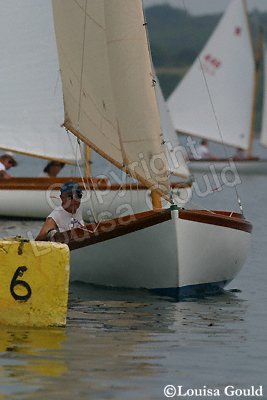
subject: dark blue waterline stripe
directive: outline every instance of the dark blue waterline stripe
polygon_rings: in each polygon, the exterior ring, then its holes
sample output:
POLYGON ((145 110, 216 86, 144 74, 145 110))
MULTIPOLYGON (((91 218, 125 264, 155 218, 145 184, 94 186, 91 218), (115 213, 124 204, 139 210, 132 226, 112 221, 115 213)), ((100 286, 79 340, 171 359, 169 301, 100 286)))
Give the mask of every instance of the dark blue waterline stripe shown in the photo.
POLYGON ((224 280, 226 281, 215 282, 202 284, 190 285, 178 288, 160 288, 152 289, 152 291, 160 295, 165 296, 172 297, 177 300, 181 300, 186 298, 197 297, 202 297, 206 295, 211 295, 220 293, 224 290, 221 290, 232 280, 224 280))

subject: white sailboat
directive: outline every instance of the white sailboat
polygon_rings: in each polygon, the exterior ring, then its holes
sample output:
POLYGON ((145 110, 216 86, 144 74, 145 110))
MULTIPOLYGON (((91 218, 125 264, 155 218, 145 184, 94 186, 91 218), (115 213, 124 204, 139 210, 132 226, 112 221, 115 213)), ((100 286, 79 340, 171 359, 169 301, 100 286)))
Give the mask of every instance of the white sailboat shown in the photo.
MULTIPOLYGON (((238 172, 267 172, 267 159, 261 159, 252 155, 257 78, 258 71, 256 69, 245 0, 232 0, 207 43, 189 70, 168 99, 168 104, 176 131, 184 134, 198 137, 222 144, 238 148, 247 151, 247 155, 244 159, 235 161, 238 172)), ((219 170, 226 166, 228 157, 226 150, 224 157, 217 160, 192 160, 189 167, 193 170, 207 170, 211 164, 219 170)))
MULTIPOLYGON (((84 163, 83 146, 79 146, 76 138, 71 133, 67 135, 65 129, 60 126, 64 115, 62 95, 62 89, 55 38, 51 2, 40 0, 29 0, 22 2, 11 0, 1 5, 0 24, 0 46, 3 60, 0 69, 1 102, 0 115, 0 149, 30 155, 47 159, 57 160, 73 164, 84 163), (5 33, 9 30, 12 25, 12 29, 8 38, 5 33)), ((8 180, 0 180, 0 216, 39 218, 45 218, 59 202, 59 185, 72 178, 59 178, 53 179, 34 177, 39 175, 41 171, 34 170, 32 178, 19 177, 8 180)), ((83 201, 83 216, 86 221, 91 216, 86 213, 93 204, 96 214, 102 214, 108 210, 109 215, 115 217, 120 215, 122 204, 130 204, 133 212, 149 210, 151 201, 149 192, 145 186, 134 184, 111 184, 103 182, 99 184, 95 179, 85 179, 86 186, 91 190, 83 201)), ((187 178, 190 174, 182 158, 178 155, 171 165, 175 173, 183 178, 187 178)), ((190 194, 190 183, 178 183, 176 185, 176 196, 181 198, 182 204, 190 194)), ((160 106, 164 114, 164 102, 160 106)), ((163 129, 168 135, 169 128, 163 129)), ((173 147, 178 146, 174 140, 173 147)))
POLYGON ((202 291, 218 290, 232 280, 242 267, 248 251, 252 227, 241 214, 223 211, 179 210, 175 204, 168 209, 160 209, 160 196, 170 202, 169 172, 161 130, 152 69, 141 0, 82 0, 53 0, 54 20, 63 86, 65 114, 64 126, 107 159, 152 190, 154 210, 87 225, 85 229, 75 229, 55 235, 55 241, 68 243, 71 250, 71 279, 102 285, 121 287, 151 289, 176 296, 197 290, 202 291))

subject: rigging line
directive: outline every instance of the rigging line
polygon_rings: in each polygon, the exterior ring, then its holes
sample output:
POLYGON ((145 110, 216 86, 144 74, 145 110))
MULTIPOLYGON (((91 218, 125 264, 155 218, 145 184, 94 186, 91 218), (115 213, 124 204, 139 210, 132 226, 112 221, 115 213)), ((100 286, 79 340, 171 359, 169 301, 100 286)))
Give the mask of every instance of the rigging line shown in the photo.
POLYGON ((189 203, 196 207, 197 208, 201 209, 199 210, 203 209, 203 210, 215 215, 216 215, 216 211, 215 213, 214 211, 204 207, 203 206, 196 203, 190 200, 188 203, 189 203))
MULTIPOLYGON (((91 233, 95 233, 98 229, 99 226, 102 221, 104 221, 103 219, 97 223, 95 223, 95 228, 92 230, 88 229, 86 226, 85 224, 85 226, 83 225, 78 221, 75 222, 77 222, 79 226, 78 228, 81 230, 91 233)), ((74 226, 73 229, 75 229, 74 226)))
MULTIPOLYGON (((77 173, 77 169, 78 167, 80 177, 81 177, 84 189, 87 194, 90 189, 90 185, 88 179, 88 177, 86 177, 88 187, 88 191, 87 189, 79 161, 78 154, 78 150, 79 148, 80 155, 80 159, 84 158, 84 162, 86 161, 85 158, 84 153, 81 148, 81 142, 79 138, 78 137, 76 142, 76 146, 75 150, 71 139, 71 135, 68 129, 66 129, 67 135, 68 133, 68 138, 72 148, 75 158, 75 167, 74 165, 75 170, 74 174, 76 177, 77 173)), ((91 209, 92 213, 95 223, 98 221, 92 200, 91 201, 91 209)), ((95 193, 97 199, 96 189, 90 175, 90 178, 91 184, 95 193)))
MULTIPOLYGON (((109 203, 108 205, 109 207, 107 208, 111 208, 110 207, 113 203, 114 201, 122 190, 124 184, 122 181, 121 184, 117 191, 115 191, 115 194, 112 199, 109 203)), ((126 186, 125 191, 127 194, 127 188, 126 186)))
POLYGON ((77 146, 78 140, 76 140, 76 145, 74 149, 74 145, 71 139, 71 134, 68 129, 65 128, 65 130, 67 134, 68 139, 73 152, 74 158, 75 156, 74 172, 74 176, 76 176, 77 165, 78 154, 77 153, 77 146))
MULTIPOLYGON (((114 195, 112 199, 108 204, 109 208, 113 203, 117 196, 119 197, 119 194, 121 190, 123 193, 122 187, 123 189, 124 182, 124 178, 122 174, 121 176, 122 178, 121 183, 117 191, 114 191, 115 194, 114 195)), ((127 192, 127 180, 129 177, 127 173, 126 172, 127 168, 125 165, 125 172, 123 168, 122 171, 121 169, 122 173, 125 173, 125 180, 126 186, 124 190, 126 194, 127 192)), ((110 183, 112 184, 111 181, 110 183)))
MULTIPOLYGON (((75 176, 76 174, 76 169, 78 168, 80 176, 81 177, 83 186, 87 194, 90 189, 89 181, 88 184, 88 191, 84 180, 84 179, 83 175, 79 161, 78 156, 78 148, 80 152, 80 158, 82 159, 84 155, 83 154, 81 147, 81 143, 79 139, 77 139, 77 144, 75 154, 75 162, 76 160, 75 167, 75 176)), ((98 222, 93 205, 92 199, 91 201, 91 209, 92 213, 95 223, 98 222)), ((68 134, 70 140, 70 135, 68 130, 66 130, 68 134)), ((94 188, 93 182, 91 182, 93 187, 94 188)))
MULTIPOLYGON (((86 184, 85 182, 78 159, 77 157, 76 161, 82 181, 84 189, 88 195, 88 192, 91 192, 90 184, 87 175, 86 178, 86 184), (87 182, 87 187, 86 185, 87 182)), ((99 222, 94 208, 92 197, 91 198, 91 209, 94 220, 95 223, 99 222)), ((78 144, 80 152, 81 160, 83 157, 85 163, 86 161, 84 152, 82 151, 81 144, 80 140, 78 140, 78 144)), ((92 179, 90 175, 91 186, 92 185, 96 198, 97 200, 97 196, 95 187, 92 179)))
MULTIPOLYGON (((86 0, 84 14, 83 40, 82 47, 81 69, 80 74, 80 89, 79 93, 78 114, 77 122, 78 128, 78 132, 80 128, 81 107, 82 95, 82 89, 83 85, 82 84, 84 68, 85 43, 86 28, 87 14, 87 5, 88 1, 86 0)), ((76 156, 76 164, 78 168, 80 176, 81 177, 84 189, 87 194, 90 190, 90 185, 87 176, 88 191, 84 180, 84 179, 80 164, 78 160, 78 155, 76 150, 75 158, 76 156)), ((81 143, 79 138, 77 138, 77 141, 78 145, 76 149, 79 148, 80 151, 81 159, 84 159, 84 162, 86 162, 85 156, 82 151, 81 148, 81 143)), ((91 209, 94 220, 96 222, 98 221, 96 215, 94 208, 92 198, 91 200, 91 209)), ((92 180, 91 178, 91 183, 95 193, 95 188, 92 180)), ((76 167, 75 169, 75 174, 76 172, 76 167)))
MULTIPOLYGON (((200 65, 201 71, 205 84, 209 99, 211 105, 215 120, 218 131, 220 136, 224 151, 225 155, 225 157, 231 161, 233 161, 233 157, 230 157, 225 144, 220 126, 216 112, 209 87, 203 65, 199 56, 198 54, 197 58, 200 65)), ((236 185, 234 185, 234 188, 237 200, 240 210, 243 216, 243 209, 240 197, 239 192, 236 185)), ((185 5, 185 0, 182 0, 183 6, 186 13, 188 14, 188 11, 185 5)))

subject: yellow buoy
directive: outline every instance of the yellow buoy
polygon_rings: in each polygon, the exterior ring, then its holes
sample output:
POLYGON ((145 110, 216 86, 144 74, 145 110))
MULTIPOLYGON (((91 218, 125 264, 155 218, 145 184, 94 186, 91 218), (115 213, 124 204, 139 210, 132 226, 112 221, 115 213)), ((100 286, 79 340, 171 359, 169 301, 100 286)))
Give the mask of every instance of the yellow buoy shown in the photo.
POLYGON ((0 240, 0 324, 19 326, 41 327, 50 326, 64 326, 66 322, 68 296, 70 263, 69 258, 69 249, 67 245, 57 243, 28 241, 23 240, 0 240))

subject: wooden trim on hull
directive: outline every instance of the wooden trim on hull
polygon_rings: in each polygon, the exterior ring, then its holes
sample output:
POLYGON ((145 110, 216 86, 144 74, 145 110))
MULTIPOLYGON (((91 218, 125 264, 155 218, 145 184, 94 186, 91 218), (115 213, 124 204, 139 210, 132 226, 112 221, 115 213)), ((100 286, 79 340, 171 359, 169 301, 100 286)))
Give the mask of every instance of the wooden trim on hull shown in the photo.
MULTIPOLYGON (((59 189, 62 184, 70 180, 73 180, 77 182, 83 187, 83 183, 81 178, 72 177, 52 178, 41 177, 35 178, 26 178, 13 178, 5 180, 0 180, 0 190, 37 190, 59 189)), ((110 183, 108 180, 95 178, 90 178, 89 185, 90 190, 109 190, 113 191, 124 190, 149 190, 145 185, 133 183, 134 184, 124 184, 110 183)), ((192 183, 188 182, 176 182, 171 184, 171 188, 188 188, 192 186, 192 183)), ((87 178, 84 178, 84 182, 87 183, 87 178)))
POLYGON ((101 222, 97 227, 95 224, 86 224, 86 230, 78 228, 71 231, 57 233, 54 238, 56 242, 65 243, 69 245, 70 250, 72 250, 108 240, 131 233, 169 220, 171 219, 171 214, 169 210, 163 210, 159 212, 151 211, 131 215, 111 220, 101 222))
MULTIPOLYGON (((57 233, 54 238, 54 241, 68 244, 70 249, 73 250, 108 240, 144 229, 154 225, 156 225, 171 219, 171 213, 169 209, 158 212, 154 211, 150 211, 127 216, 102 222, 97 226, 94 224, 90 224, 86 225, 86 229, 82 229, 78 228, 71 231, 57 233)), ((251 233, 252 229, 252 225, 247 221, 243 217, 241 214, 223 211, 214 211, 210 212, 203 210, 179 210, 179 219, 225 227, 251 233)))
POLYGON ((252 224, 246 220, 241 214, 232 212, 222 211, 217 211, 195 210, 180 210, 179 214, 179 218, 191 221, 198 222, 220 226, 227 227, 234 229, 243 231, 248 233, 252 233, 252 224))

